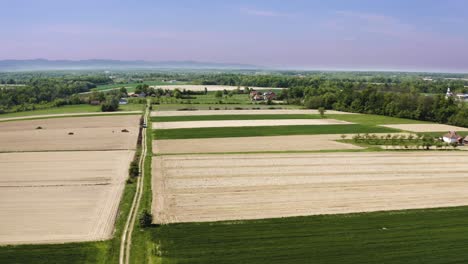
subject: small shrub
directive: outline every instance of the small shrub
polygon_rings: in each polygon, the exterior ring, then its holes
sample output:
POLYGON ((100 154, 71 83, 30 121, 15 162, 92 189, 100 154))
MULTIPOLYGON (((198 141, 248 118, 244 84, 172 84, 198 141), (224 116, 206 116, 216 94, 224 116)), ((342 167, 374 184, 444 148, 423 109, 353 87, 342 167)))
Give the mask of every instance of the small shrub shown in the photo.
POLYGON ((144 210, 141 214, 140 212, 139 219, 140 227, 145 228, 151 226, 151 225, 153 218, 152 214, 151 214, 146 210, 144 210))
POLYGON ((137 161, 132 161, 130 165, 129 171, 129 175, 132 177, 135 177, 139 176, 139 166, 137 161))

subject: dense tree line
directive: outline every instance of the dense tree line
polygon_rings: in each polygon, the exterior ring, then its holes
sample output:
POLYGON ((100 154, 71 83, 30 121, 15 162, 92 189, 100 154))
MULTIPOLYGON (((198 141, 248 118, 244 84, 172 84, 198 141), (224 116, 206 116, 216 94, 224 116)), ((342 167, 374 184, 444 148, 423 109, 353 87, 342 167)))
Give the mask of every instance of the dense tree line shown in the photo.
POLYGON ((381 115, 442 123, 468 127, 468 109, 464 103, 456 101, 453 97, 446 98, 445 95, 430 96, 412 92, 385 92, 372 87, 367 88, 363 90, 355 90, 351 85, 342 89, 328 89, 296 88, 290 89, 287 93, 287 100, 292 103, 301 104, 308 108, 316 109, 322 107, 342 111, 381 115))
POLYGON ((11 112, 24 111, 57 106, 68 104, 78 104, 84 101, 77 95, 78 93, 87 92, 96 87, 96 83, 104 83, 109 81, 108 78, 101 76, 79 76, 73 78, 69 77, 59 78, 38 78, 27 80, 23 80, 24 85, 11 87, 7 86, 4 87, 0 86, 0 112, 11 112))

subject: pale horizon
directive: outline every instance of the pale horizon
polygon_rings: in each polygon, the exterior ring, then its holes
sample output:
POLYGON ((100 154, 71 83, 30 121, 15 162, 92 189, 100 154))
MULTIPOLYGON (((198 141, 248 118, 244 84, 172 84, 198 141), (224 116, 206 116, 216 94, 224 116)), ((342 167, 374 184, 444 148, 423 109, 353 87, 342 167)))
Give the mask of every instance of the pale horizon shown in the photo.
POLYGON ((21 0, 6 4, 0 19, 0 34, 7 36, 0 47, 0 60, 19 60, 44 58, 50 60, 84 60, 95 59, 131 61, 135 60, 154 61, 195 61, 215 63, 228 63, 256 65, 272 69, 376 71, 456 72, 461 73, 468 72, 468 20, 464 12, 468 7, 468 3, 459 0, 439 1, 373 1, 294 1, 286 3, 279 1, 237 1, 233 3, 220 3, 216 1, 181 1, 173 2, 141 0, 137 1, 114 1, 106 0, 97 2, 85 0, 71 4, 56 0, 33 1, 21 0))

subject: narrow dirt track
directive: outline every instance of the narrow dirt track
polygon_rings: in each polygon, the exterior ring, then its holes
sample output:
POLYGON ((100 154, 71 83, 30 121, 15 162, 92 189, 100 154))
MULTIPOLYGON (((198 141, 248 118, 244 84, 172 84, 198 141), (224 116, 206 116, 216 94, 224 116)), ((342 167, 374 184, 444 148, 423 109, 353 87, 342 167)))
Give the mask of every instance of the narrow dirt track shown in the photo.
MULTIPOLYGON (((133 229, 135 228, 135 224, 142 195, 143 192, 144 178, 145 173, 144 168, 144 162, 147 154, 146 133, 146 128, 142 128, 142 150, 139 161, 139 173, 140 175, 137 179, 137 186, 136 191, 125 226, 123 231, 121 240, 119 260, 119 264, 126 264, 130 263, 130 259, 132 240, 133 229)), ((144 117, 144 123, 148 124, 149 111, 146 109, 144 117)))

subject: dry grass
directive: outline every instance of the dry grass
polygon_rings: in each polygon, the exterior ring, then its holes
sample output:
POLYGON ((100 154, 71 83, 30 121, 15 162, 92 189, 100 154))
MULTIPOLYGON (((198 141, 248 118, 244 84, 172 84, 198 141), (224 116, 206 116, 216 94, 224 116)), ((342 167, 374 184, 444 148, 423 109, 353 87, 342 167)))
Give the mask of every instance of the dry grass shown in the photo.
MULTIPOLYGON (((150 116, 198 116, 221 115, 271 115, 275 114, 282 115, 287 115, 310 114, 315 115, 319 114, 319 110, 311 110, 289 109, 291 110, 283 109, 273 109, 269 110, 205 110, 183 111, 153 111, 150 116)), ((325 114, 354 114, 352 113, 343 112, 331 110, 327 110, 325 114)))
POLYGON ((157 122, 153 123, 153 129, 169 129, 192 128, 222 127, 245 127, 268 126, 284 126, 307 125, 343 125, 354 124, 349 122, 332 119, 282 119, 280 120, 234 120, 212 121, 192 121, 170 122, 157 122))
POLYGON ((436 153, 407 152, 401 153, 387 153, 270 154, 162 156, 153 159, 153 211, 156 223, 190 222, 283 217, 306 215, 329 214, 388 210, 458 206, 468 205, 468 165, 467 161, 468 153, 462 152, 436 153))

